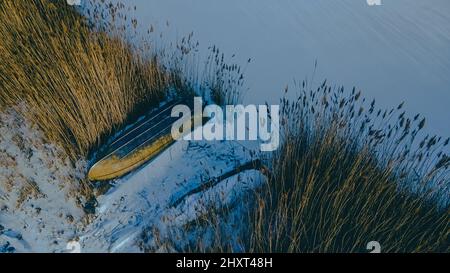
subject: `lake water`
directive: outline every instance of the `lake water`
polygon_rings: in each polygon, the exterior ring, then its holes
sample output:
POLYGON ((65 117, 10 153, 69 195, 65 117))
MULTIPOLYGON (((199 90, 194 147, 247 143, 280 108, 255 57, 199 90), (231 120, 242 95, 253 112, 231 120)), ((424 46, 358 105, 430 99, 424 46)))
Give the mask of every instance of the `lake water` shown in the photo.
POLYGON ((318 65, 314 78, 317 84, 327 78, 329 83, 345 86, 348 90, 355 86, 362 91, 368 99, 375 98, 379 104, 385 107, 393 107, 406 100, 406 109, 412 116, 419 112, 427 117, 427 131, 446 136, 450 136, 450 0, 381 0, 382 6, 369 6, 365 0, 129 0, 125 4, 137 6, 131 12, 146 29, 152 24, 157 31, 163 32, 163 41, 172 41, 194 31, 194 38, 199 40, 201 52, 208 53, 207 46, 216 45, 230 57, 233 53, 242 64, 249 58, 253 58, 245 73, 248 90, 244 99, 246 103, 277 102, 287 84, 292 84, 293 80, 301 80, 312 77, 316 60, 318 65))

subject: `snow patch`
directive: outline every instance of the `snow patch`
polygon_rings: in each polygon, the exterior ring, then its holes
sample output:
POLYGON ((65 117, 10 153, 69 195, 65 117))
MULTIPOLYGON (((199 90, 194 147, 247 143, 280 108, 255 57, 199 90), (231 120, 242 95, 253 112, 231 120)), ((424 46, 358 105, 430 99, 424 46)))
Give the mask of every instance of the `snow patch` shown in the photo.
POLYGON ((53 145, 46 143, 38 130, 27 122, 17 111, 11 109, 0 115, 0 252, 64 252, 68 241, 76 237, 77 228, 83 220, 84 214, 77 201, 77 182, 84 178, 85 164, 81 161, 74 167, 62 151, 53 145))

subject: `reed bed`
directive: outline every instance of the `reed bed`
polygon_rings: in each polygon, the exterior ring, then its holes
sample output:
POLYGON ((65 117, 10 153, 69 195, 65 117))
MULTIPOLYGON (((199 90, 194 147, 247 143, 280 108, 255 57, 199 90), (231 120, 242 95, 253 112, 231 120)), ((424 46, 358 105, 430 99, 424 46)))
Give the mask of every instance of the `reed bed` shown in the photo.
POLYGON ((282 146, 265 161, 270 172, 263 186, 243 200, 247 207, 238 220, 230 218, 229 208, 213 208, 196 222, 190 224, 190 229, 196 232, 193 240, 186 246, 178 246, 176 241, 171 244, 172 248, 178 251, 211 252, 298 252, 367 253, 373 250, 368 244, 373 241, 379 242, 382 252, 449 252, 450 218, 449 198, 450 194, 450 159, 447 155, 449 139, 424 134, 425 119, 419 115, 409 118, 403 109, 403 102, 393 109, 377 109, 375 100, 368 102, 359 91, 346 92, 343 88, 333 88, 325 82, 316 89, 309 89, 307 81, 294 86, 299 95, 295 100, 285 98, 280 101, 282 130, 282 146), (230 225, 236 227, 231 234, 230 225), (239 238, 231 240, 230 235, 239 238))
POLYGON ((382 252, 446 252, 450 251, 449 238, 449 219, 450 159, 445 152, 449 139, 424 134, 425 119, 418 115, 409 118, 402 109, 403 103, 392 109, 385 110, 376 108, 374 100, 368 103, 356 89, 347 94, 343 88, 333 88, 325 83, 315 90, 308 89, 308 84, 304 82, 295 89, 301 90, 297 101, 281 100, 284 141, 281 148, 271 160, 272 174, 263 188, 256 196, 255 205, 249 214, 248 240, 243 241, 247 251, 256 252, 268 251, 275 252, 370 252, 366 247, 370 241, 380 242, 382 252))
POLYGON ((63 1, 36 0, 28 1, 1 1, 0 6, 0 54, 2 61, 0 65, 0 111, 23 103, 29 110, 23 113, 27 119, 38 126, 44 133, 48 141, 60 145, 75 160, 81 157, 85 157, 101 143, 103 138, 120 126, 133 114, 144 108, 154 105, 166 97, 168 90, 177 85, 176 76, 163 67, 156 56, 144 57, 117 32, 107 31, 107 27, 97 27, 63 1))

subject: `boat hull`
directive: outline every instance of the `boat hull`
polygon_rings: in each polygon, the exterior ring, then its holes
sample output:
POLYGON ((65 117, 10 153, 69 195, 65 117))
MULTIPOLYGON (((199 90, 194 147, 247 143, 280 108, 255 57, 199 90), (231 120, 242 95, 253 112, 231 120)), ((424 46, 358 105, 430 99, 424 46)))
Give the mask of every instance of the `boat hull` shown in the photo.
MULTIPOLYGON (((114 138, 112 142, 102 149, 95 164, 93 164, 88 173, 88 179, 92 181, 101 181, 110 180, 121 177, 138 168, 153 159, 176 141, 172 136, 171 131, 172 124, 180 118, 175 117, 171 117, 172 108, 179 104, 190 105, 185 102, 181 101, 169 103, 146 116, 125 130, 118 136, 114 138)), ((202 116, 192 116, 190 120, 191 124, 203 124, 203 120, 202 116)))

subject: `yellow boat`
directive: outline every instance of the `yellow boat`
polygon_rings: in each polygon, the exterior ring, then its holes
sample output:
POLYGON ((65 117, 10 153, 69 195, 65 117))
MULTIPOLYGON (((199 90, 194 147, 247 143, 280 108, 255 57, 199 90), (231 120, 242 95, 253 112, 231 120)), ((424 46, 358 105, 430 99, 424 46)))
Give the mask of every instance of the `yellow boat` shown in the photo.
MULTIPOLYGON (((171 117, 171 112, 173 107, 179 104, 189 105, 193 103, 187 103, 180 100, 168 103, 162 107, 153 111, 131 126, 126 129, 99 153, 97 162, 91 167, 88 173, 88 179, 92 181, 101 181, 110 180, 121 177, 138 168, 155 157, 175 142, 171 134, 171 130, 172 124, 179 118, 171 117)), ((202 116, 192 116, 191 123, 195 120, 202 120, 202 116)))

